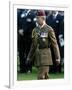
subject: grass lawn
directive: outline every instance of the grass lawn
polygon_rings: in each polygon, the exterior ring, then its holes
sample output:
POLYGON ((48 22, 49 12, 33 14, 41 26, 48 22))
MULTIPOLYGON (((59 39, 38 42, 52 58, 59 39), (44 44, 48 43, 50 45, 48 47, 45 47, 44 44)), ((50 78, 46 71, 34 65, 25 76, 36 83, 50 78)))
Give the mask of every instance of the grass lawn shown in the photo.
MULTIPOLYGON (((17 73, 17 79, 18 81, 25 80, 37 80, 37 70, 34 66, 32 72, 33 73, 17 73)), ((57 73, 53 74, 55 73, 50 73, 50 79, 60 79, 64 78, 64 73, 63 72, 61 73, 57 73)))

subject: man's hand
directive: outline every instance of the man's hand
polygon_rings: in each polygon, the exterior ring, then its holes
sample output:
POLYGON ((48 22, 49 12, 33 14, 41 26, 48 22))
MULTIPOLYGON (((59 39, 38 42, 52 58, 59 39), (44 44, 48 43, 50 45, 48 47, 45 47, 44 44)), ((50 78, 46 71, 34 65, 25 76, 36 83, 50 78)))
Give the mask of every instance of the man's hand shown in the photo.
POLYGON ((23 29, 20 29, 19 32, 19 34, 23 36, 23 29))
POLYGON ((56 64, 59 65, 60 63, 60 59, 56 59, 56 64))

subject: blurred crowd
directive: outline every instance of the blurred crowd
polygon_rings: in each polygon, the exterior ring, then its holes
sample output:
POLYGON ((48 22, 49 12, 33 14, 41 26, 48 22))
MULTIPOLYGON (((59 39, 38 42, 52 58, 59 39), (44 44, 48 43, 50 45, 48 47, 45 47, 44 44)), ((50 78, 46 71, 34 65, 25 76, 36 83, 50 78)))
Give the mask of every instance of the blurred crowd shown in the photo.
MULTIPOLYGON (((34 62, 29 62, 31 63, 26 64, 26 59, 30 49, 32 41, 31 35, 33 28, 37 25, 36 20, 36 16, 37 10, 33 10, 32 8, 32 10, 28 9, 17 9, 17 34, 18 32, 17 36, 17 40, 18 38, 17 43, 18 43, 17 46, 18 55, 19 59, 18 59, 20 63, 19 66, 20 70, 18 70, 22 73, 32 72, 32 67, 34 64, 34 62)), ((53 66, 50 66, 50 72, 57 73, 55 72, 60 72, 60 74, 63 70, 64 64, 64 11, 57 11, 53 10, 55 11, 49 10, 45 10, 46 16, 46 23, 51 26, 54 30, 57 40, 59 47, 61 58, 60 65, 58 66, 56 66, 54 54, 52 47, 51 45, 50 47, 52 52, 51 52, 52 54, 53 66)))

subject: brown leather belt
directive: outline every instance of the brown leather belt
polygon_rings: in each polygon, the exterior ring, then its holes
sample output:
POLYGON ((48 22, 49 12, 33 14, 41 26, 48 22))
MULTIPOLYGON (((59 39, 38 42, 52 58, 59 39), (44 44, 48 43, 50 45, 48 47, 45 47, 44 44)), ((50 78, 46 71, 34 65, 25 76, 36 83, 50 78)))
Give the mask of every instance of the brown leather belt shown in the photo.
POLYGON ((47 49, 51 47, 49 47, 39 47, 39 49, 47 49))

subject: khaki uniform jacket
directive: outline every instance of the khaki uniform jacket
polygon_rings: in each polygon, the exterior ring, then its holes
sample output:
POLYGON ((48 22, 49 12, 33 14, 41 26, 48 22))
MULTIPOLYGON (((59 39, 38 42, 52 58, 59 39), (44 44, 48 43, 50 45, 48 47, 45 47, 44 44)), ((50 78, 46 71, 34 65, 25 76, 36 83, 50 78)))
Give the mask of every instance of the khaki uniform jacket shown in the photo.
POLYGON ((35 60, 35 64, 36 66, 51 65, 53 64, 52 60, 51 51, 49 47, 49 44, 53 44, 52 45, 54 51, 55 57, 56 59, 60 59, 60 54, 57 42, 54 31, 55 30, 51 29, 53 28, 46 24, 40 29, 39 27, 35 27, 32 32, 32 38, 33 42, 31 46, 30 53, 29 51, 28 58, 31 60, 35 59, 33 60, 35 60))

